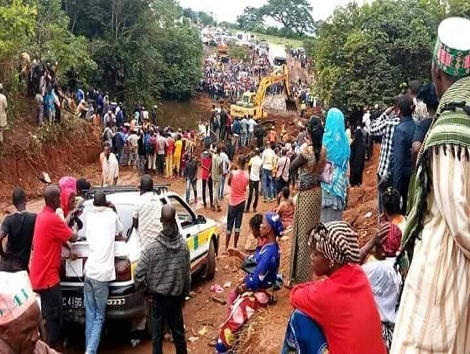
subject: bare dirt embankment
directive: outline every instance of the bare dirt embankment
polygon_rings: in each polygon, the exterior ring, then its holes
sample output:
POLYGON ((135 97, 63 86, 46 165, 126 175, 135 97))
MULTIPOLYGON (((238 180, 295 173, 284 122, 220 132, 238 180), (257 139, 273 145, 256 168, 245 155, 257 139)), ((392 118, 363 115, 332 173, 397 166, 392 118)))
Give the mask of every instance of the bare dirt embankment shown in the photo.
POLYGON ((5 133, 6 141, 0 147, 0 202, 10 202, 12 188, 19 186, 24 188, 30 197, 35 197, 42 194, 44 186, 37 178, 42 170, 50 173, 52 179, 56 181, 62 176, 71 174, 77 176, 85 176, 90 173, 89 168, 91 163, 97 161, 100 150, 100 133, 97 128, 77 118, 70 116, 63 116, 61 124, 50 125, 39 127, 28 118, 19 117, 10 124, 10 129, 5 133))

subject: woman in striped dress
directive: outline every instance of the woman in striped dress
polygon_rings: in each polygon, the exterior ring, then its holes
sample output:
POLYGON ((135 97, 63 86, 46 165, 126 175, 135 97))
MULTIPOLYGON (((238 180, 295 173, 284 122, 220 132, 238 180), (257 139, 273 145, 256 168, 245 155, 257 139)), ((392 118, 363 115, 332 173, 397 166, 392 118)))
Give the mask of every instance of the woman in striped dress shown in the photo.
POLYGON ((308 245, 308 235, 311 228, 320 221, 322 194, 320 185, 321 159, 321 149, 323 133, 323 126, 319 117, 313 116, 309 122, 307 129, 306 142, 301 146, 299 154, 291 164, 290 169, 291 173, 298 169, 298 187, 297 202, 294 215, 294 226, 291 252, 289 284, 286 286, 291 287, 294 283, 303 283, 311 280, 312 276, 310 257, 310 251, 308 245))

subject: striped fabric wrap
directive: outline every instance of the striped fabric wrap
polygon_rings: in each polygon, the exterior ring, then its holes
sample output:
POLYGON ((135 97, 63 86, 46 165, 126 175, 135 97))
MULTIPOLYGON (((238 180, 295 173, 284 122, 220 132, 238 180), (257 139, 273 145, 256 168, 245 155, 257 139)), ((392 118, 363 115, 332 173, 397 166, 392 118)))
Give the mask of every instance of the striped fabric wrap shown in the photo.
MULTIPOLYGON (((430 192, 433 178, 430 168, 430 152, 438 154, 438 148, 443 146, 445 154, 450 153, 455 158, 460 158, 462 150, 464 148, 466 158, 469 159, 470 145, 470 77, 466 77, 457 81, 446 91, 442 97, 435 117, 419 153, 416 173, 414 179, 410 185, 414 188, 410 193, 412 207, 408 219, 404 235, 402 239, 402 249, 397 260, 402 275, 406 277, 413 255, 413 251, 416 240, 420 238, 425 218, 428 212, 426 200, 430 192)), ((438 178, 442 176, 434 176, 438 178)))
POLYGON ((337 265, 342 265, 350 263, 359 263, 360 253, 358 242, 358 234, 353 230, 349 224, 343 221, 333 221, 335 222, 319 223, 313 231, 313 241, 317 250, 323 254, 329 261, 337 265))

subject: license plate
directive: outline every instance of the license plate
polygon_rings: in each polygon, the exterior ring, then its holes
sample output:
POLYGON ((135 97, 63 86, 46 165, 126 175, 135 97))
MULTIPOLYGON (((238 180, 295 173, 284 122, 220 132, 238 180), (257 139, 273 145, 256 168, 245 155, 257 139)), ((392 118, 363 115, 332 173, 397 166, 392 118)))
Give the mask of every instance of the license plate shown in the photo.
POLYGON ((63 306, 64 308, 73 309, 79 309, 84 308, 84 305, 83 296, 63 296, 63 306))

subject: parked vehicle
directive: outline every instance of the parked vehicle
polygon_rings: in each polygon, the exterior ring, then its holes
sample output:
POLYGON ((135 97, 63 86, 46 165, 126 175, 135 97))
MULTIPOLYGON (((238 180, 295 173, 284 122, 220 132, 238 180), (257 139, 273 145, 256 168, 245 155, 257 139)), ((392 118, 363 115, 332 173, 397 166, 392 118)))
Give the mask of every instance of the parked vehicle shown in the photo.
MULTIPOLYGON (((93 206, 93 193, 97 190, 103 190, 107 195, 107 199, 114 204, 123 225, 125 240, 115 242, 115 262, 116 280, 111 282, 106 314, 107 319, 123 321, 129 321, 145 317, 147 313, 147 304, 143 293, 135 289, 133 276, 135 267, 140 256, 138 240, 138 231, 132 227, 132 214, 140 193, 135 187, 124 187, 118 186, 92 189, 88 194, 89 199, 85 201, 83 212, 80 218, 85 226, 79 231, 79 240, 72 244, 72 250, 78 255, 78 259, 71 261, 68 257, 68 251, 63 249, 63 264, 61 278, 61 282, 64 310, 64 319, 69 322, 75 322, 84 323, 85 313, 83 287, 83 271, 89 251, 88 243, 85 238, 86 230, 86 216, 93 206)), ((188 204, 177 194, 167 190, 167 186, 156 186, 153 191, 160 196, 162 204, 171 203, 176 209, 176 220, 180 232, 186 240, 190 251, 191 271, 193 275, 197 275, 205 279, 211 279, 215 276, 216 268, 216 258, 219 242, 218 225, 215 221, 196 214, 188 204)))

